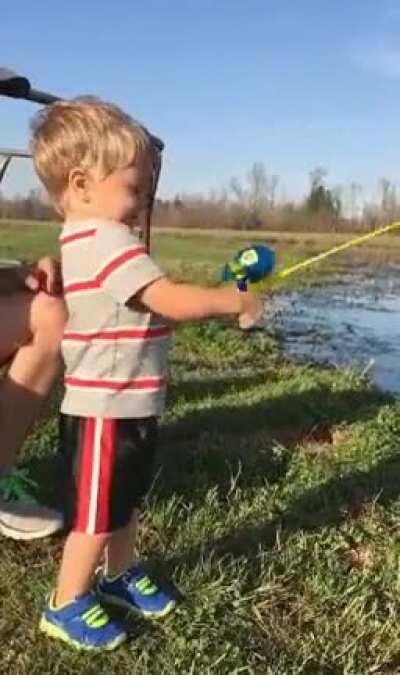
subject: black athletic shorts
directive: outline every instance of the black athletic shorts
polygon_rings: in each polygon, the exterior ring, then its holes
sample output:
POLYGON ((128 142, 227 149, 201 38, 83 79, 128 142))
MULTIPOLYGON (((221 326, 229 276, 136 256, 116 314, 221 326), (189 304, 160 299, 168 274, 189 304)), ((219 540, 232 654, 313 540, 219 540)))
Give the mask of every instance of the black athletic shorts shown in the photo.
POLYGON ((74 531, 91 534, 111 532, 127 525, 131 518, 133 509, 139 507, 151 484, 158 431, 156 417, 132 419, 86 418, 61 414, 60 419, 60 451, 63 457, 64 473, 63 480, 66 511, 65 515, 67 526, 74 531))

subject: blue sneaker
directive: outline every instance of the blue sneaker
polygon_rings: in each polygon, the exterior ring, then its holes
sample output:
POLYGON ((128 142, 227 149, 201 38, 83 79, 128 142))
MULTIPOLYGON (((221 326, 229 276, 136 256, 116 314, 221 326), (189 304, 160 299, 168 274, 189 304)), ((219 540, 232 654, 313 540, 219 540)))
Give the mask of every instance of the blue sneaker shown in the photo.
POLYGON ((134 565, 123 573, 113 578, 109 578, 104 574, 100 576, 97 586, 97 593, 100 598, 107 602, 131 611, 132 610, 145 617, 162 618, 171 612, 176 607, 176 601, 173 597, 162 590, 151 580, 143 569, 138 565, 134 565))
POLYGON ((77 649, 95 651, 112 650, 118 647, 127 637, 126 633, 118 623, 110 619, 105 610, 101 607, 95 594, 90 592, 79 596, 72 602, 58 608, 54 606, 54 593, 50 598, 48 606, 43 612, 39 628, 49 636, 63 641, 77 649))

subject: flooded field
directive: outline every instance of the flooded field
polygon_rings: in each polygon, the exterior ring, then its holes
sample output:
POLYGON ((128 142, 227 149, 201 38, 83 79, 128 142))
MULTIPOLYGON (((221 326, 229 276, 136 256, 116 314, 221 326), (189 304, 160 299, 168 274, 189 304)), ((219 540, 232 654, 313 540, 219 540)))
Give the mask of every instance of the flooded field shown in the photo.
POLYGON ((328 362, 335 365, 355 365, 362 373, 367 373, 381 389, 400 395, 400 266, 361 270, 354 273, 347 272, 328 281, 322 286, 318 286, 299 292, 291 292, 274 298, 273 306, 274 322, 281 336, 285 352, 303 360, 312 360, 319 363, 328 362))

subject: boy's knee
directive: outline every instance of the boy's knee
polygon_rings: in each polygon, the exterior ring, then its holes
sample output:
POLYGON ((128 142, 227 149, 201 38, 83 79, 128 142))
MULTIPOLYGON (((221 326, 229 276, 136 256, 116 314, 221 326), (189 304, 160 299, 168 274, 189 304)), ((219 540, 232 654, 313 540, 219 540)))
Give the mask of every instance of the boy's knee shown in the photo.
POLYGON ((58 350, 61 342, 67 315, 66 305, 63 298, 49 295, 43 292, 39 292, 33 299, 31 309, 31 328, 34 339, 44 341, 49 347, 54 346, 54 350, 58 350))

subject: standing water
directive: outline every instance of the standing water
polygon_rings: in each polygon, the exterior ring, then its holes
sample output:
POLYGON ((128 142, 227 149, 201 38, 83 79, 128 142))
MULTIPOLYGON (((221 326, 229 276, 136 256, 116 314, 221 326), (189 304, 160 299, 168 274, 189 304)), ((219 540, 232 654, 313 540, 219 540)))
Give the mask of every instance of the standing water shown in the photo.
POLYGON ((326 362, 338 365, 357 365, 362 372, 367 372, 381 389, 400 395, 400 267, 388 267, 368 272, 348 273, 321 286, 275 297, 273 304, 275 314, 274 321, 281 335, 286 353, 302 359, 309 359, 319 363, 326 362))

